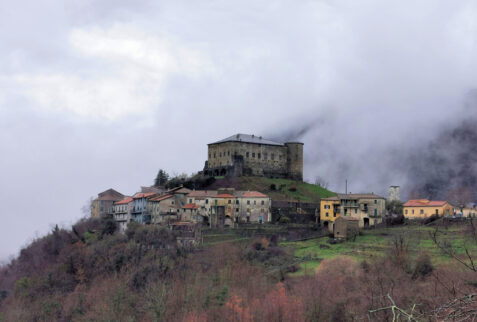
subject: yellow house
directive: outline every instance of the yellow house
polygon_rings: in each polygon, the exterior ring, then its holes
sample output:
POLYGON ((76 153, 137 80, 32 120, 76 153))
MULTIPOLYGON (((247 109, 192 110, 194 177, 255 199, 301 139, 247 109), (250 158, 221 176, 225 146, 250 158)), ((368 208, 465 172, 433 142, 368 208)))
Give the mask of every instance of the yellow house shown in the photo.
POLYGON ((365 228, 376 225, 381 223, 385 213, 385 198, 371 193, 353 194, 337 194, 336 196, 322 199, 320 203, 320 220, 324 226, 329 228, 332 232, 334 221, 341 216, 357 218, 360 228, 365 228))
POLYGON ((340 201, 338 197, 337 196, 333 196, 333 197, 321 199, 320 204, 320 221, 323 222, 333 222, 339 217, 340 211, 340 201))
POLYGON ((453 214, 453 207, 446 201, 431 201, 427 199, 420 199, 418 200, 410 200, 406 202, 403 206, 403 213, 404 217, 412 219, 424 218, 429 217, 433 215, 443 216, 448 216, 453 214))

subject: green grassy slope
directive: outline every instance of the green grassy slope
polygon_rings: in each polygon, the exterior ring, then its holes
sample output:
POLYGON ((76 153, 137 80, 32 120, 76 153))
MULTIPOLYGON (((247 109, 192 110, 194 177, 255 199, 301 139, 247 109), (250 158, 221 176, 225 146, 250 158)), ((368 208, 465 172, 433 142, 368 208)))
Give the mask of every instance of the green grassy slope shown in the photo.
POLYGON ((285 179, 274 179, 262 177, 245 177, 231 178, 217 177, 215 183, 211 185, 208 189, 215 189, 229 187, 239 190, 255 190, 270 195, 273 200, 289 200, 309 202, 319 202, 320 199, 335 195, 335 193, 319 186, 307 183, 285 179), (276 190, 271 189, 272 185, 275 185, 276 190))
MULTIPOLYGON (((411 258, 417 257, 421 251, 430 254, 434 266, 451 261, 448 256, 443 255, 431 239, 430 233, 434 228, 419 226, 402 226, 393 228, 385 228, 373 230, 366 230, 362 236, 358 236, 355 241, 349 241, 344 243, 331 245, 327 243, 327 237, 295 242, 283 242, 279 245, 292 252, 297 259, 302 261, 301 270, 295 274, 298 275, 309 273, 313 273, 320 264, 322 260, 331 258, 342 255, 350 256, 360 261, 385 256, 395 235, 405 235, 408 243, 408 253, 411 258)), ((442 232, 440 236, 440 240, 447 243, 453 247, 458 254, 464 254, 464 243, 472 252, 472 254, 477 255, 477 245, 468 242, 463 235, 462 227, 456 226, 442 232)))

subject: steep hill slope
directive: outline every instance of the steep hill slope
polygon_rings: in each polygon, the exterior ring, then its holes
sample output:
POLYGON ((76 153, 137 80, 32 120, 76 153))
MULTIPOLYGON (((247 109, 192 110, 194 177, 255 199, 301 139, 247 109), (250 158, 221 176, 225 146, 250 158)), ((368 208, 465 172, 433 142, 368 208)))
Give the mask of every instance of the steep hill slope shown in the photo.
POLYGON ((209 189, 215 189, 228 187, 237 189, 238 190, 256 190, 270 195, 273 200, 289 200, 309 202, 319 202, 320 199, 335 195, 335 193, 319 186, 303 182, 284 179, 274 179, 262 177, 247 177, 242 177, 231 178, 225 177, 216 177, 216 181, 211 185, 206 188, 209 189))

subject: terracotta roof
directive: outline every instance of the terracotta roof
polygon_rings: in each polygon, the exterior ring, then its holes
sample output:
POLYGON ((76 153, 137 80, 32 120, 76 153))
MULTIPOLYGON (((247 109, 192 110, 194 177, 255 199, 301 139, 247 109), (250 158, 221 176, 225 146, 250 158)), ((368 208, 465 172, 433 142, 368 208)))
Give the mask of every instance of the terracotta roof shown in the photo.
POLYGON ((256 191, 244 191, 242 195, 243 197, 252 198, 264 198, 268 197, 268 196, 260 192, 256 191))
POLYGON ((417 200, 410 200, 406 202, 403 206, 406 207, 438 207, 443 206, 448 202, 446 201, 432 201, 425 199, 419 199, 417 200))
POLYGON ((173 197, 173 195, 165 195, 156 197, 149 199, 151 200, 149 201, 156 202, 168 199, 173 197))
POLYGON ((127 204, 131 202, 132 200, 133 202, 133 198, 129 197, 125 197, 125 198, 119 201, 115 202, 115 205, 127 204))
POLYGON ((156 193, 153 192, 149 193, 136 193, 133 197, 133 199, 136 199, 147 198, 151 197, 158 194, 156 193))
POLYGON ((221 194, 216 196, 218 198, 234 198, 234 196, 229 194, 221 194))
POLYGON ((184 209, 198 209, 199 207, 197 205, 193 204, 187 204, 182 207, 184 209))

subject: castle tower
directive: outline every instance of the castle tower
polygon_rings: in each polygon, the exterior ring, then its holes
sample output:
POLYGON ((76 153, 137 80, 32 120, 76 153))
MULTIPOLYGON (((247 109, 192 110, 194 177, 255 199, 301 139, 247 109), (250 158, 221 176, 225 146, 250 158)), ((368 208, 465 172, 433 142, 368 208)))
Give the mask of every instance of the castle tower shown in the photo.
POLYGON ((303 181, 303 143, 299 142, 288 142, 284 144, 287 148, 287 169, 288 175, 290 179, 298 180, 303 181))
POLYGON ((389 189, 389 201, 400 201, 400 186, 390 186, 389 189))

